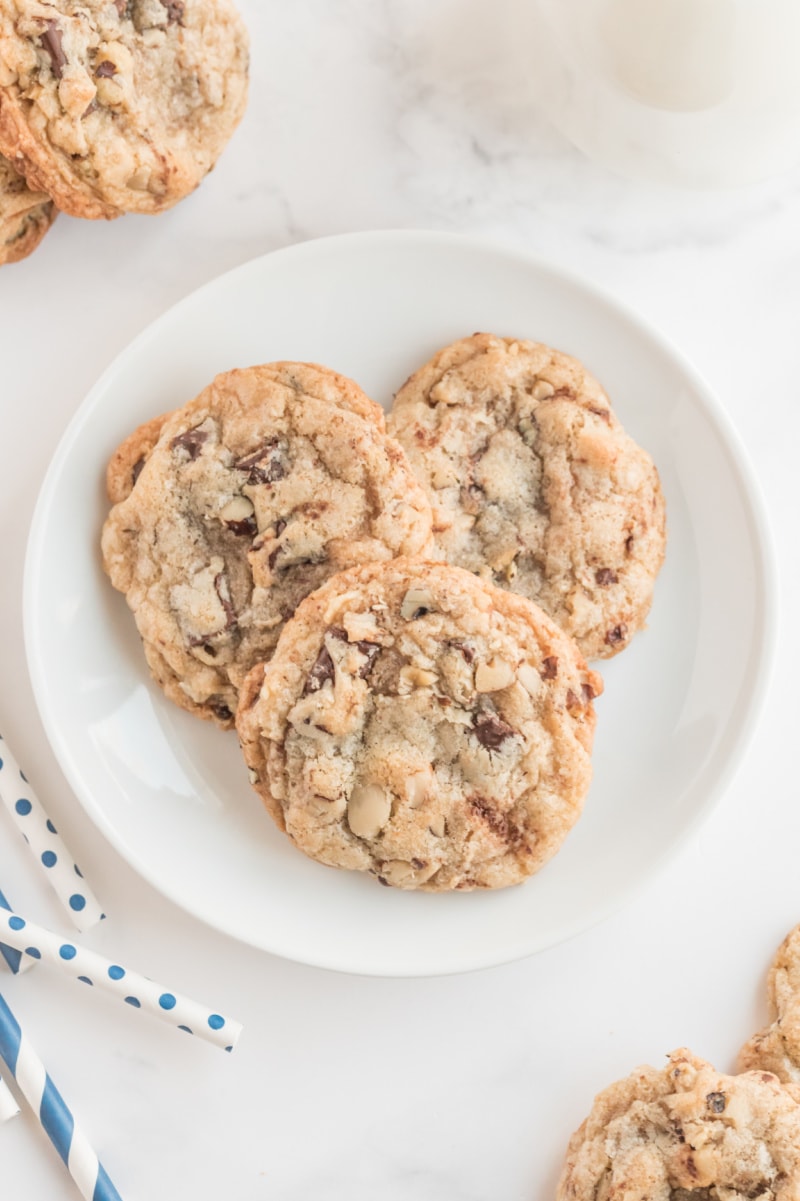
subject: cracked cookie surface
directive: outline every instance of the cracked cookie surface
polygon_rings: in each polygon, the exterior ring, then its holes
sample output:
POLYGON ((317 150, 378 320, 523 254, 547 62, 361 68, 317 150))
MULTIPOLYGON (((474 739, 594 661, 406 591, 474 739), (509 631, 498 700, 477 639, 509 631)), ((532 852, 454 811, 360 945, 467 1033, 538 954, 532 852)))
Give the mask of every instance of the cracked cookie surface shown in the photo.
POLYGON ((775 1073, 782 1081, 800 1086, 800 925, 792 930, 780 946, 769 971, 767 983, 768 1000, 776 1019, 766 1028, 752 1037, 742 1049, 739 1060, 740 1071, 760 1069, 775 1073))
POLYGON ((44 193, 32 191, 7 159, 0 155, 0 265, 16 262, 25 258, 37 247, 56 217, 56 209, 50 197, 44 193))
POLYGON ((736 1076, 723 1075, 685 1049, 674 1052, 663 1070, 644 1066, 598 1095, 588 1117, 571 1139, 557 1191, 557 1201, 621 1201, 635 1198, 647 1201, 743 1201, 759 1197, 763 1201, 795 1201, 800 1194, 800 1090, 782 1084, 769 1072, 750 1072, 736 1076))
MULTIPOLYGON (((373 422, 353 411, 354 404, 366 413, 372 404, 352 382, 329 372, 325 385, 340 402, 316 397, 285 383, 287 363, 232 371, 220 376, 194 400, 166 418, 156 418, 157 440, 151 447, 151 422, 140 428, 138 446, 149 450, 124 498, 112 508, 102 534, 104 568, 133 611, 152 674, 168 696, 184 708, 230 728, 242 678, 253 665, 270 657, 283 625, 302 599, 336 572, 354 564, 427 551, 430 542, 431 514, 425 495, 413 476, 401 448, 373 422)), ((132 456, 125 450, 111 480, 122 481, 132 456)))
POLYGON ((444 348, 408 380, 396 395, 387 427, 401 443, 432 502, 437 544, 447 560, 536 602, 577 641, 587 658, 606 658, 622 650, 645 621, 665 547, 665 510, 657 473, 651 458, 622 429, 603 390, 577 360, 541 344, 478 333, 444 348))
MULTIPOLYGON (((368 398, 353 381, 319 364, 279 361, 256 367, 260 378, 270 378, 295 393, 299 393, 348 408, 368 420, 374 421, 381 429, 385 429, 385 416, 382 407, 368 398)), ((117 449, 108 464, 106 475, 107 494, 112 503, 119 503, 129 495, 146 460, 157 443, 163 426, 170 412, 155 417, 139 426, 117 449)))
POLYGON ((595 716, 592 700, 603 689, 599 676, 589 670, 575 644, 537 607, 448 564, 398 560, 345 571, 305 600, 284 630, 271 663, 254 667, 241 692, 236 725, 253 783, 275 821, 307 855, 331 866, 371 872, 387 885, 432 891, 501 887, 522 882, 553 856, 579 816, 590 781, 595 716))
POLYGON ((77 217, 110 218, 125 212, 155 213, 167 208, 189 193, 213 166, 243 114, 247 95, 248 41, 244 26, 231 0, 10 0, 0 6, 0 149, 35 189, 45 190, 62 210, 77 217))

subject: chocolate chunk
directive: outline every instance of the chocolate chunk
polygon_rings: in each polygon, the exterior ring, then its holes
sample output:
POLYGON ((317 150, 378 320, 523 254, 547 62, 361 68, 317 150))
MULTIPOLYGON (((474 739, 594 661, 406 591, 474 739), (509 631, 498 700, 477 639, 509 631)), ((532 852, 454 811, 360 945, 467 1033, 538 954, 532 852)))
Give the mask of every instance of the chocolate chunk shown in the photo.
POLYGON ((230 629, 237 624, 237 616, 231 598, 230 591, 227 579, 221 571, 214 577, 214 587, 226 616, 226 622, 225 629, 230 629))
POLYGON ((131 471, 132 485, 135 485, 146 462, 146 457, 142 456, 134 465, 131 471))
POLYGON ((616 646, 625 641, 628 633, 628 626, 623 622, 608 630, 605 636, 605 643, 610 646, 616 646))
POLYGON ((270 440, 258 450, 238 460, 235 465, 237 470, 247 473, 247 483, 252 484, 268 484, 284 478, 287 473, 284 449, 277 438, 270 440))
POLYGON ((585 683, 581 688, 581 698, 577 692, 572 692, 572 688, 567 688, 567 709, 570 713, 577 709, 584 710, 587 704, 589 704, 595 694, 590 686, 585 683))
POLYGON ((184 3, 179 0, 161 0, 162 6, 166 9, 167 15, 168 23, 182 23, 182 19, 184 14, 184 3))
POLYGON ((410 862, 413 869, 417 871, 422 870, 426 865, 426 861, 416 858, 412 858, 410 862))
POLYGON ((362 640, 354 644, 362 655, 366 656, 366 661, 360 668, 357 675, 362 679, 366 679, 369 675, 376 659, 380 653, 381 649, 380 645, 362 640))
POLYGON ((117 73, 115 65, 110 60, 104 60, 95 68, 95 76, 98 78, 111 78, 117 73))
POLYGON ((712 1113, 721 1113, 725 1110, 727 1102, 726 1095, 722 1092, 715 1091, 706 1095, 706 1102, 707 1106, 712 1113))
POLYGON ((233 714, 227 704, 220 698, 211 698, 209 701, 209 706, 214 714, 222 721, 228 722, 233 719, 233 714))
POLYGON ((476 714, 473 719, 473 726, 479 742, 488 749, 498 749, 507 738, 514 736, 517 732, 496 714, 488 711, 484 711, 476 714))
POLYGON ((176 435, 169 444, 173 450, 185 451, 190 462, 196 460, 200 454, 202 446, 208 439, 208 432, 196 427, 176 435))
POLYGON ((607 587, 618 582, 618 577, 616 572, 609 568, 600 568, 595 573, 595 579, 598 585, 602 587, 607 587))
POLYGON ((246 536, 253 537, 257 532, 257 525, 253 515, 241 520, 231 520, 224 523, 228 529, 238 536, 246 536))
POLYGON ((558 670, 558 658, 555 656, 549 656, 543 659, 540 674, 541 678, 545 680, 551 680, 556 678, 558 670))
POLYGON ((41 43, 51 59, 52 72, 56 78, 62 78, 63 68, 68 62, 62 46, 62 32, 54 20, 49 20, 41 37, 41 43))
POLYGON ((317 691, 329 680, 334 680, 335 670, 332 658, 327 648, 323 645, 308 675, 303 691, 304 696, 317 691))
POLYGON ((471 809, 489 828, 494 835, 508 843, 517 843, 520 837, 519 831, 502 812, 497 809, 487 798, 479 795, 474 795, 468 798, 468 803, 471 809))

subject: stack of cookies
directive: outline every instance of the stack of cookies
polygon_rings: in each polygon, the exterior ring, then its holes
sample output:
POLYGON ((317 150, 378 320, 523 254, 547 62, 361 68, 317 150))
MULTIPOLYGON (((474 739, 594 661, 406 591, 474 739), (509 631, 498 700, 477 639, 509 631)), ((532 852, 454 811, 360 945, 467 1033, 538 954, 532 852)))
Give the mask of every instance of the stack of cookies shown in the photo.
POLYGON ((278 825, 303 852, 325 864, 373 873, 383 884, 434 891, 500 887, 527 879, 555 853, 580 815, 590 781, 595 698, 603 683, 585 660, 618 654, 645 621, 665 544, 664 504, 654 464, 621 428, 602 389, 574 359, 536 343, 477 334, 442 350, 398 391, 389 417, 352 381, 318 365, 280 362, 225 373, 181 409, 140 426, 115 452, 106 475, 112 507, 101 539, 105 568, 133 612, 152 675, 170 700, 197 715, 237 729, 253 786, 278 825))
POLYGON ((187 195, 214 165, 243 114, 247 95, 248 43, 242 20, 229 0, 13 0, 0 6, 0 264, 19 260, 35 249, 59 210, 80 218, 113 218, 127 212, 160 213, 187 195))

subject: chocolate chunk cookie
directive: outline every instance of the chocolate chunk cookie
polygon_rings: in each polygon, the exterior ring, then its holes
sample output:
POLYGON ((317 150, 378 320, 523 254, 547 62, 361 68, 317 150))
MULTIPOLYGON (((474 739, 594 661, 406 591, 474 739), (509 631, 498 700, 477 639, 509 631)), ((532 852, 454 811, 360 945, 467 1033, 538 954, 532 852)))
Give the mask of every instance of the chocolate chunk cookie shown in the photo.
POLYGON ((443 349, 405 383, 395 398, 388 428, 404 447, 432 502, 437 542, 446 559, 536 602, 576 640, 587 658, 604 658, 618 653, 645 622, 665 546, 665 510, 657 473, 649 456, 622 429, 602 388, 575 359, 537 343, 477 334, 443 349))
POLYGON ((782 1081, 800 1086, 800 926, 796 926, 779 947, 768 976, 767 987, 769 1003, 776 1018, 767 1028, 755 1035, 742 1049, 739 1062, 741 1070, 762 1069, 775 1073, 782 1081))
POLYGON ((0 149, 26 177, 32 189, 45 190, 62 210, 76 217, 113 218, 124 212, 156 213, 169 207, 190 192, 211 169, 243 114, 247 90, 248 46, 245 28, 230 0, 10 0, 0 5, 0 149))
POLYGON ((603 686, 572 642, 537 606, 447 564, 400 560, 346 570, 305 600, 284 630, 271 663, 254 667, 241 692, 237 728, 254 785, 279 827, 309 856, 331 866, 371 872, 385 885, 433 891, 501 887, 518 883, 539 869, 557 850, 579 816, 589 786, 595 717, 592 702, 603 686))
POLYGON ((24 178, 17 173, 7 159, 0 155, 0 265, 16 262, 28 256, 38 245, 55 219, 56 209, 50 197, 43 193, 31 191, 24 178))
MULTIPOLYGON (((231 727, 241 681, 251 666, 270 657, 283 625, 301 600, 336 572, 354 564, 427 551, 430 540, 430 507, 399 446, 376 425, 351 410, 357 386, 343 380, 338 406, 280 382, 284 366, 276 373, 268 367, 232 371, 221 375, 190 404, 138 431, 138 457, 127 442, 111 474, 127 495, 112 508, 101 536, 104 562, 114 586, 125 593, 136 620, 153 676, 172 700, 188 710, 231 727)), ((367 412, 371 403, 364 398, 359 403, 367 412)))
MULTIPOLYGON (((342 405, 368 420, 374 421, 381 429, 385 429, 384 411, 378 404, 369 399, 353 381, 321 365, 310 363, 275 362, 250 369, 260 379, 270 379, 294 393, 298 393, 337 405, 342 405)), ((114 505, 125 499, 130 493, 147 458, 158 441, 162 427, 170 414, 162 414, 141 425, 118 447, 108 464, 106 479, 108 497, 114 505)))
POLYGON ((613 1201, 632 1198, 644 1201, 743 1201, 759 1197, 764 1201, 794 1201, 800 1193, 800 1089, 783 1085, 769 1072, 750 1072, 737 1076, 725 1076, 684 1049, 673 1053, 663 1071, 644 1066, 599 1094, 588 1117, 571 1139, 557 1192, 557 1201, 613 1201))

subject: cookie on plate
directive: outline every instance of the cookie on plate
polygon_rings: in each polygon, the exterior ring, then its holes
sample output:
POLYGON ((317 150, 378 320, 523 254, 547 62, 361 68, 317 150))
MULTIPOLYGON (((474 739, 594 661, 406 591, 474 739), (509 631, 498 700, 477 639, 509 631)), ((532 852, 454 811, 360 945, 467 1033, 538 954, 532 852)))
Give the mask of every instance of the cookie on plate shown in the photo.
MULTIPOLYGON (((369 399, 353 381, 319 364, 278 361, 249 369, 259 379, 271 379, 292 391, 345 407, 385 429, 385 415, 381 406, 369 399)), ((119 503, 129 495, 147 458, 158 441, 162 427, 170 414, 166 413, 153 418, 141 425, 117 448, 108 464, 106 475, 107 494, 113 504, 119 503)))
POLYGON ((536 602, 576 640, 587 658, 606 658, 622 650, 645 621, 665 547, 665 508, 657 473, 651 458, 623 431, 602 388, 574 358, 534 342, 477 334, 444 348, 406 382, 395 398, 388 426, 403 446, 433 505, 437 544, 447 560, 536 602))
MULTIPOLYGON (((332 373, 325 386, 342 379, 338 405, 289 386, 267 367, 236 370, 220 375, 196 399, 165 418, 128 494, 110 510, 102 535, 103 562, 114 586, 124 592, 137 624, 151 672, 169 698, 190 711, 230 728, 242 678, 254 664, 270 658, 282 627, 302 599, 336 572, 354 564, 427 551, 430 543, 431 512, 423 491, 413 476, 401 448, 373 422, 352 411, 355 401, 367 413, 372 402, 357 398, 356 385, 332 373)), ((111 477, 125 480, 125 465, 140 461, 125 448, 111 477)), ((146 425, 137 446, 146 451, 151 436, 146 425)))
POLYGON ((247 91, 248 43, 245 27, 230 0, 15 0, 0 6, 0 149, 23 172, 32 188, 46 191, 62 210, 76 217, 113 218, 124 212, 157 213, 187 195, 212 168, 244 112, 247 91))
POLYGON ((742 1201, 754 1198, 773 1201, 794 1201, 800 1193, 800 1090, 782 1084, 769 1072, 750 1072, 736 1076, 723 1075, 685 1049, 674 1052, 663 1070, 645 1066, 598 1094, 589 1116, 570 1140, 566 1161, 557 1189, 557 1201, 612 1201, 623 1198, 644 1201, 742 1201))
POLYGON ((796 926, 789 934, 778 949, 769 973, 767 982, 768 1000, 776 1018, 767 1028, 753 1036, 740 1052, 739 1066, 741 1070, 763 1069, 774 1073, 784 1082, 800 1085, 800 926, 796 926))
POLYGON ((0 265, 16 262, 25 258, 37 247, 55 219, 56 209, 50 197, 44 193, 31 191, 23 177, 18 174, 8 160, 0 155, 0 265))
POLYGON ((400 560, 346 570, 305 600, 284 630, 271 663, 254 667, 241 692, 237 728, 252 782, 278 826, 309 856, 331 866, 371 872, 384 884, 432 891, 501 887, 518 883, 539 869, 557 850, 579 816, 591 777, 590 757, 595 721, 592 700, 603 687, 572 641, 539 608, 460 569, 441 563, 400 560))

